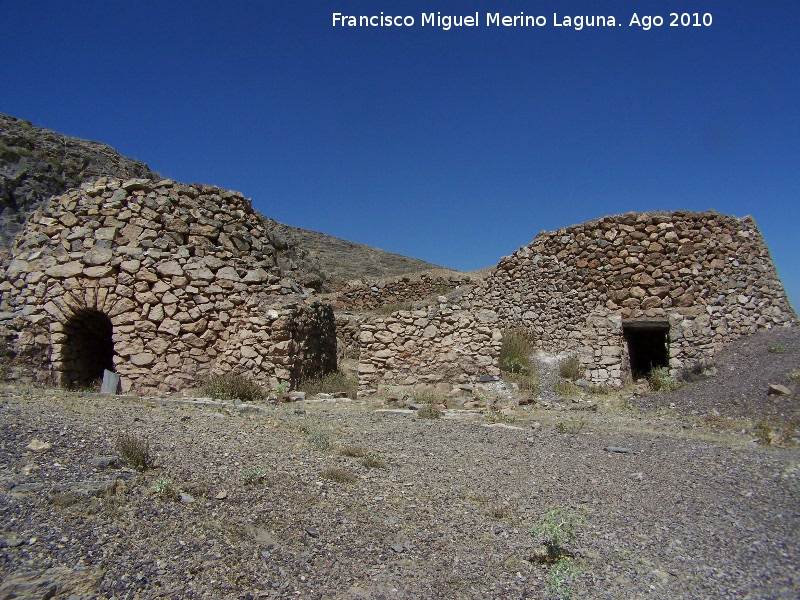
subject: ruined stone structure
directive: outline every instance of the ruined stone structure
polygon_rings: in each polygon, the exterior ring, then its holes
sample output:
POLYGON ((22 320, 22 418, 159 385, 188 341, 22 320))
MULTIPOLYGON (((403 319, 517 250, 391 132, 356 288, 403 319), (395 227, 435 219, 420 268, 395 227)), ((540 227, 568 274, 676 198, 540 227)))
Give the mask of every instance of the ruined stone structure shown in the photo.
POLYGON ((612 216, 538 235, 532 243, 502 260, 485 282, 469 294, 473 308, 493 308, 506 325, 520 325, 529 331, 539 349, 550 354, 578 356, 588 378, 595 384, 620 385, 629 376, 640 376, 653 366, 667 366, 673 374, 711 359, 716 349, 738 337, 765 328, 790 325, 797 322, 766 246, 752 218, 741 219, 715 213, 672 212, 612 216))
POLYGON ((321 279, 294 249, 289 249, 272 222, 255 212, 241 194, 207 186, 138 179, 123 181, 103 178, 50 200, 34 213, 15 242, 0 274, 0 327, 18 359, 22 375, 65 385, 84 384, 101 376, 104 368, 119 373, 123 390, 162 392, 188 388, 213 371, 242 371, 260 383, 273 387, 284 380, 293 384, 302 376, 336 368, 334 316, 329 306, 302 301, 321 279))

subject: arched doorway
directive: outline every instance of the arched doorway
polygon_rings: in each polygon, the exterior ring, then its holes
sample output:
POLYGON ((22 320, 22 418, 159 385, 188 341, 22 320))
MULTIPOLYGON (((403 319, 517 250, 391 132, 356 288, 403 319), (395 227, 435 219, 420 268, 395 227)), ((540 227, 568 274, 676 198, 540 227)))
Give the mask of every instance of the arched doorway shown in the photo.
POLYGON ((67 387, 89 387, 102 379, 104 369, 113 370, 114 349, 112 336, 113 326, 108 316, 99 311, 91 309, 78 310, 65 324, 64 331, 66 338, 63 348, 62 360, 64 371, 64 381, 67 387))

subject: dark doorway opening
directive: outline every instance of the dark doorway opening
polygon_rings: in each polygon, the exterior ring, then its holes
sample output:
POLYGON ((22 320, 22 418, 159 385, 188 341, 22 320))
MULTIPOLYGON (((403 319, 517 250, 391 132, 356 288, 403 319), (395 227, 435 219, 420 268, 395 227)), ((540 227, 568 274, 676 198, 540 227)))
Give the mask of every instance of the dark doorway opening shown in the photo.
POLYGON ((655 367, 669 367, 669 323, 658 322, 634 322, 623 325, 623 334, 627 345, 633 379, 644 377, 655 367))
POLYGON ((114 367, 113 363, 114 351, 112 335, 113 327, 109 317, 103 313, 92 309, 85 309, 75 313, 65 324, 64 332, 66 336, 62 359, 64 366, 65 379, 67 387, 87 387, 95 384, 102 378, 104 369, 112 371, 114 367))

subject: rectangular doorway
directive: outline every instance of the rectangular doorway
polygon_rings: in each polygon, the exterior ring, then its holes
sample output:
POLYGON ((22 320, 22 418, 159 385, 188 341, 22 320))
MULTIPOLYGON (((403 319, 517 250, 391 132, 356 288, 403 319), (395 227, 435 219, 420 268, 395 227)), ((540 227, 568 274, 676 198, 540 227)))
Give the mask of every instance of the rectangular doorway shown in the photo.
POLYGON ((627 346, 630 363, 631 373, 634 380, 647 376, 654 367, 669 367, 669 323, 661 321, 634 321, 623 324, 623 333, 627 346))

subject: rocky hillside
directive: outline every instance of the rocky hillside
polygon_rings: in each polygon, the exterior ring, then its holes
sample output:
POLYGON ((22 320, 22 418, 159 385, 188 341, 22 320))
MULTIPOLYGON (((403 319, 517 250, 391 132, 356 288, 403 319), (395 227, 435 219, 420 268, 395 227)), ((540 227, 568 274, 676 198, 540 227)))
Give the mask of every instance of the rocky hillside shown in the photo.
MULTIPOLYGON (((60 194, 85 182, 105 175, 121 179, 157 177, 146 164, 122 156, 111 147, 101 143, 79 139, 34 126, 30 122, 0 113, 0 251, 9 247, 28 215, 37 209, 46 198, 60 194)), ((433 264, 304 229, 278 224, 279 228, 291 246, 305 250, 312 257, 318 260, 328 281, 355 279, 363 277, 387 277, 437 268, 433 264)))
POLYGON ((122 156, 111 147, 101 143, 70 137, 45 129, 33 126, 30 122, 0 113, 0 249, 9 247, 13 238, 20 230, 27 216, 37 209, 45 199, 102 176, 113 176, 121 179, 140 178, 154 178, 154 174, 146 164, 122 156))
POLYGON ((350 280, 364 277, 377 278, 384 278, 442 268, 437 265, 416 259, 319 233, 314 231, 283 225, 282 231, 289 243, 304 248, 310 256, 317 259, 328 278, 334 280, 350 280))

